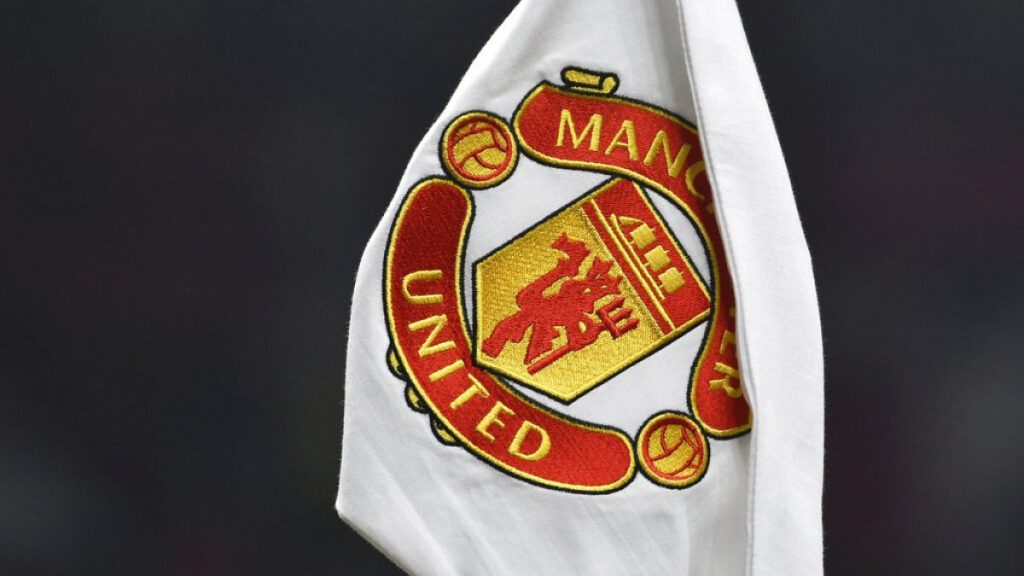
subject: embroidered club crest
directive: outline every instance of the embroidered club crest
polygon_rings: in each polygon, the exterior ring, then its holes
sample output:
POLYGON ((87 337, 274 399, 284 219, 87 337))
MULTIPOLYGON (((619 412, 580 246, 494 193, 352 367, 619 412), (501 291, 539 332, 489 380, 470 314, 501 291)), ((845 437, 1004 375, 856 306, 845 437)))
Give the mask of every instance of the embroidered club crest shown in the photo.
POLYGON ((618 76, 570 67, 562 71, 562 87, 544 81, 527 94, 509 122, 485 110, 465 112, 450 122, 438 144, 445 175, 422 180, 410 189, 393 224, 388 246, 384 283, 385 308, 392 344, 387 363, 395 375, 406 382, 405 397, 411 409, 428 414, 432 431, 443 444, 460 446, 501 471, 544 487, 587 493, 608 493, 630 484, 638 467, 651 482, 669 488, 687 488, 705 476, 710 458, 709 436, 725 440, 749 431, 752 418, 742 390, 737 359, 733 297, 696 130, 682 118, 650 104, 616 96, 618 76), (466 241, 474 215, 473 194, 498 194, 489 190, 513 176, 521 154, 542 165, 605 174, 609 178, 474 262, 465 262, 466 241), (617 375, 699 326, 705 334, 690 374, 679 373, 680 403, 654 414, 634 433, 569 417, 563 409, 617 375), (650 196, 658 194, 684 215, 698 232, 710 270, 703 277, 650 196), (472 300, 472 324, 466 310, 466 295, 472 300), (463 282, 468 276, 473 285, 465 292, 463 282))

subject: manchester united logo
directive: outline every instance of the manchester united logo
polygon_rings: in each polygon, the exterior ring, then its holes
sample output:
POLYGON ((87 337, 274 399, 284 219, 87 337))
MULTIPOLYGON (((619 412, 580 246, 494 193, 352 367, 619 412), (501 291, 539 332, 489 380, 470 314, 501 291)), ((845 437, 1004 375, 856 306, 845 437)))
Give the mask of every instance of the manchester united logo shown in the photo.
POLYGON ((711 453, 708 437, 725 440, 742 434, 751 427, 751 413, 743 395, 737 358, 733 297, 696 130, 679 116, 649 104, 616 96, 618 76, 569 67, 562 72, 562 87, 544 82, 527 94, 509 122, 491 112, 469 111, 451 120, 438 145, 445 176, 425 179, 410 189, 393 224, 385 269, 385 309, 392 341, 388 362, 392 372, 406 382, 405 396, 411 408, 429 415, 431 429, 441 443, 463 447, 501 471, 542 486, 578 492, 607 493, 631 483, 638 467, 650 481, 670 489, 692 486, 706 474, 711 453), (544 166, 606 174, 609 178, 474 262, 465 262, 466 242, 474 216, 473 194, 498 194, 488 189, 514 177, 520 154, 544 166), (705 335, 689 375, 680 374, 681 403, 651 415, 635 433, 570 417, 563 409, 680 337, 703 326, 705 335), (676 236, 651 194, 667 199, 696 229, 710 268, 702 275, 676 236), (472 323, 466 312, 466 294, 471 299, 472 323), (464 291, 463 280, 472 278, 471 290, 464 291))

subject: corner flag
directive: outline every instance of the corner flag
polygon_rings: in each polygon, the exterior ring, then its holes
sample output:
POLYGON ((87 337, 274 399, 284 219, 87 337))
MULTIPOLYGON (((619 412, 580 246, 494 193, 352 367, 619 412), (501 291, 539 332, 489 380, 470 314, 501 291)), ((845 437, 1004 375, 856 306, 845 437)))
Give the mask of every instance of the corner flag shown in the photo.
POLYGON ((437 121, 415 151, 392 203, 364 252, 356 283, 349 334, 338 512, 342 518, 406 571, 419 574, 818 574, 822 573, 821 494, 823 446, 823 375, 821 337, 811 265, 784 162, 734 0, 523 0, 483 48, 437 121))

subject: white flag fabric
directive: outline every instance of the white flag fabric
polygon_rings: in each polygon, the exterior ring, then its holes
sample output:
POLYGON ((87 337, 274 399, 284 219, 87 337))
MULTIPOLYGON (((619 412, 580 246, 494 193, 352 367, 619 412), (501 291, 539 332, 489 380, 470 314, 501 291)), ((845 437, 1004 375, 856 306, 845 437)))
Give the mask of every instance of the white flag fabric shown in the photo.
POLYGON ((811 266, 785 165, 734 0, 523 0, 480 52, 438 120, 415 151, 387 213, 369 241, 358 270, 349 333, 338 511, 342 518, 403 569, 415 574, 821 574, 822 566, 823 365, 819 321, 811 266))

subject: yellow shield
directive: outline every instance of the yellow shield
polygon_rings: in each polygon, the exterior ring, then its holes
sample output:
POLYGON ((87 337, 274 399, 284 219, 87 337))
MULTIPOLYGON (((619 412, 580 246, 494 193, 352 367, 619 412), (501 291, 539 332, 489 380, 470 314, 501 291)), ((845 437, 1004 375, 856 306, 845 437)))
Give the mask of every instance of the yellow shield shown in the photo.
POLYGON ((475 264, 476 363, 568 404, 617 373, 701 323, 709 314, 711 302, 708 290, 689 259, 641 188, 630 180, 614 179, 544 220, 475 264))

